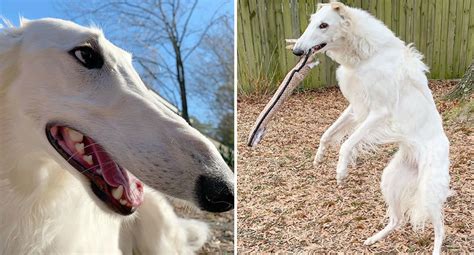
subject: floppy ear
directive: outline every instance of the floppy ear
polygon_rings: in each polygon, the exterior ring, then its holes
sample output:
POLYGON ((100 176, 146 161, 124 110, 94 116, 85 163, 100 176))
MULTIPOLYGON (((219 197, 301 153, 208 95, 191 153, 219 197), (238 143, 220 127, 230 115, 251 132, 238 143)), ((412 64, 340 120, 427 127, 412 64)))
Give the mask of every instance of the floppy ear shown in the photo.
POLYGON ((22 16, 19 17, 20 21, 20 27, 24 26, 25 25, 29 22, 30 22, 30 20, 22 16))
POLYGON ((18 72, 16 70, 16 63, 18 47, 21 41, 22 35, 22 30, 19 28, 15 28, 8 20, 4 19, 0 25, 0 93, 2 93, 6 88, 8 84, 10 84, 18 72))
POLYGON ((0 55, 8 51, 19 44, 21 40, 21 37, 22 33, 20 29, 12 27, 4 27, 0 28, 0 55))
POLYGON ((349 25, 350 16, 349 14, 348 7, 343 4, 343 3, 335 1, 331 1, 330 4, 331 8, 337 12, 344 20, 344 25, 349 25))

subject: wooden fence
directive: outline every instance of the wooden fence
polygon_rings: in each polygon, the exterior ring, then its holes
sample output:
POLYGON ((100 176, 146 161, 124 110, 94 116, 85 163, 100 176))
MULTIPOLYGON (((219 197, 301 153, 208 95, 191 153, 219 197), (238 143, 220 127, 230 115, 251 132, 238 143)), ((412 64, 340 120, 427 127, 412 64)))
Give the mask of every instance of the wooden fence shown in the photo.
MULTIPOLYGON (((474 58, 474 0, 346 0, 342 2, 350 6, 361 8, 368 11, 380 19, 398 36, 407 43, 413 42, 416 48, 425 55, 425 62, 430 68, 429 78, 436 79, 448 79, 461 77, 464 72, 474 58)), ((298 38, 305 29, 309 21, 309 16, 316 11, 318 0, 238 0, 237 13, 238 75, 240 92, 248 93, 272 90, 277 86, 284 76, 294 65, 297 59, 290 51, 285 49, 284 38, 298 38)), ((336 84, 335 73, 336 64, 325 56, 320 56, 321 63, 304 82, 303 88, 314 88, 336 84)))

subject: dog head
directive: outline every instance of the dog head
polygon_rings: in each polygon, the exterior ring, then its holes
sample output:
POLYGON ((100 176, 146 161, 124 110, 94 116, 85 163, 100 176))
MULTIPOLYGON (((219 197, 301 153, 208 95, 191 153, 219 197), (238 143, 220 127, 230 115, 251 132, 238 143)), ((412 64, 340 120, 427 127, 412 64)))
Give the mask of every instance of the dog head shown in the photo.
POLYGON ((17 43, 13 46, 17 63, 15 78, 9 82, 5 98, 19 120, 18 127, 30 144, 45 152, 80 180, 97 203, 123 215, 132 213, 143 201, 144 184, 170 196, 190 201, 204 210, 218 212, 232 209, 234 189, 233 174, 211 142, 158 100, 156 94, 146 87, 133 67, 131 55, 108 41, 99 29, 83 27, 71 22, 57 19, 43 19, 32 21, 24 21, 20 27, 4 29, 2 39, 8 38, 17 43))
POLYGON ((305 54, 312 48, 315 52, 324 52, 339 47, 343 38, 342 33, 345 27, 349 26, 349 19, 347 9, 348 7, 341 3, 337 2, 333 2, 329 4, 319 4, 317 12, 315 14, 311 15, 310 22, 305 31, 297 41, 293 49, 293 53, 298 56, 305 54))

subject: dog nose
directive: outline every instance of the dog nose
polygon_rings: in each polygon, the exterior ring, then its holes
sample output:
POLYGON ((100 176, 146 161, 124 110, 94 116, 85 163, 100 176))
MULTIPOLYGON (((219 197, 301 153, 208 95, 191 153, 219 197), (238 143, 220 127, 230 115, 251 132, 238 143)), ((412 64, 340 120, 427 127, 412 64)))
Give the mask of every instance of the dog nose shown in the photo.
POLYGON ((300 56, 304 54, 304 50, 298 49, 299 48, 294 48, 293 50, 293 54, 297 56, 300 56))
POLYGON ((202 175, 198 179, 196 186, 196 191, 199 205, 201 209, 206 211, 213 212, 224 212, 233 209, 234 205, 234 196, 233 189, 230 184, 226 182, 220 178, 202 175))

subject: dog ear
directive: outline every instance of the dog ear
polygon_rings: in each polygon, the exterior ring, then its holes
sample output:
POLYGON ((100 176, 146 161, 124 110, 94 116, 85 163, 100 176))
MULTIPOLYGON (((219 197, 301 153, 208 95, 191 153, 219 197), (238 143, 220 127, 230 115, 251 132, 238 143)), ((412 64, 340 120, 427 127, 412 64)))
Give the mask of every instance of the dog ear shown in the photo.
POLYGON ((0 54, 2 54, 8 51, 16 46, 21 42, 22 36, 22 30, 18 28, 14 27, 8 27, 2 26, 4 27, 0 27, 0 54))
POLYGON ((10 22, 5 19, 0 23, 0 93, 3 93, 6 88, 14 81, 19 72, 17 67, 18 51, 18 46, 20 44, 22 37, 22 30, 13 26, 10 22))
POLYGON ((0 19, 0 60, 0 69, 3 60, 4 62, 4 57, 9 53, 14 51, 21 42, 23 33, 21 28, 14 27, 14 25, 8 20, 2 17, 0 19))
POLYGON ((337 12, 344 20, 343 24, 345 25, 349 25, 350 24, 349 19, 350 21, 350 16, 348 11, 348 7, 343 4, 343 3, 335 1, 331 1, 330 4, 331 8, 337 12))
POLYGON ((20 27, 24 26, 25 25, 29 22, 30 22, 30 20, 22 16, 20 16, 20 27))

